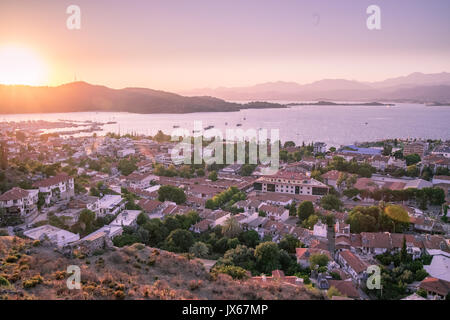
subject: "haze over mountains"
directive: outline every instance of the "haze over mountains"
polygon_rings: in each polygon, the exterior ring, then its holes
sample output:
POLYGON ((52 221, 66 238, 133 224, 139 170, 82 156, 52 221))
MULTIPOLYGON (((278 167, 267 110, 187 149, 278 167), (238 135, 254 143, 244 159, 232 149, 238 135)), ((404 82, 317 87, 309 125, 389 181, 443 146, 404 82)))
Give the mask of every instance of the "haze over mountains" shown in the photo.
POLYGON ((303 85, 293 82, 270 82, 247 87, 235 87, 231 88, 221 87, 214 89, 197 89, 181 93, 188 96, 195 95, 206 95, 229 100, 331 100, 354 101, 385 101, 446 102, 450 101, 450 73, 445 72, 434 74, 425 74, 416 72, 409 75, 385 80, 378 82, 360 82, 352 80, 340 79, 326 79, 303 85))
POLYGON ((404 77, 389 79, 380 82, 366 83, 341 79, 326 79, 309 84, 302 85, 292 82, 276 82, 260 84, 249 87, 206 89, 193 90, 185 93, 187 96, 156 90, 141 88, 112 89, 105 86, 93 85, 83 82, 76 82, 54 87, 43 87, 0 85, 0 113, 6 114, 17 113, 81 112, 96 111, 128 112, 139 113, 172 113, 217 112, 236 111, 247 108, 279 108, 284 106, 280 104, 272 104, 264 102, 256 102, 245 104, 228 102, 224 100, 267 100, 302 101, 317 100, 340 101, 406 101, 423 103, 428 102, 450 102, 450 73, 430 74, 414 73, 404 77))
POLYGON ((89 84, 85 82, 74 82, 55 87, 9 86, 0 84, 0 113, 6 114, 17 113, 47 113, 101 111, 143 113, 176 113, 237 111, 241 109, 248 108, 283 107, 282 105, 259 102, 251 104, 240 104, 227 102, 223 100, 211 97, 186 97, 172 93, 142 88, 128 88, 116 90, 103 86, 89 84))

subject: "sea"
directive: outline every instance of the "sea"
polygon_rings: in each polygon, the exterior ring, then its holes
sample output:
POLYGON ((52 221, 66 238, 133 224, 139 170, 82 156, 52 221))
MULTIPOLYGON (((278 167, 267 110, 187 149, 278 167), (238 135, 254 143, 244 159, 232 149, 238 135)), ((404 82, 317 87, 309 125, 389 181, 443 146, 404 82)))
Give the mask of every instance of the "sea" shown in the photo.
MULTIPOLYGON (((236 112, 206 112, 183 114, 138 114, 123 112, 89 112, 0 115, 0 121, 18 121, 39 120, 56 121, 61 120, 112 123, 103 125, 96 135, 102 135, 108 132, 124 134, 135 134, 154 135, 160 130, 167 134, 171 134, 175 130, 185 129, 192 133, 195 122, 200 123, 203 128, 208 127, 221 130, 225 136, 227 130, 267 130, 270 138, 270 129, 277 129, 282 142, 290 140, 298 144, 316 142, 325 142, 329 146, 339 146, 358 142, 375 141, 390 138, 413 138, 450 140, 450 107, 440 106, 427 106, 423 104, 399 103, 394 106, 324 106, 310 105, 296 106, 280 109, 247 109, 236 112)), ((45 130, 45 132, 70 131, 75 128, 45 130)), ((77 135, 92 135, 92 133, 80 133, 77 135)))

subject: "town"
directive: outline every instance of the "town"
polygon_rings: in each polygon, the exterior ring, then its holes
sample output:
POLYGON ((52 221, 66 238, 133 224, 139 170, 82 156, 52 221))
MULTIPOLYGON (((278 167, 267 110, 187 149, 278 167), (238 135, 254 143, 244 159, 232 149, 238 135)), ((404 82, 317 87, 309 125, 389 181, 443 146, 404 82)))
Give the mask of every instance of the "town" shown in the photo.
MULTIPOLYGON (((320 142, 296 144, 292 141, 280 141, 279 170, 274 174, 265 174, 265 163, 251 164, 185 164, 175 161, 171 155, 177 143, 168 135, 160 131, 154 136, 108 133, 104 135, 81 131, 76 134, 43 133, 39 130, 51 127, 48 123, 24 122, 2 122, 0 126, 0 237, 22 238, 38 246, 49 246, 61 257, 77 258, 81 265, 91 257, 99 260, 105 252, 139 244, 191 259, 198 259, 211 275, 224 274, 236 280, 255 283, 276 283, 290 287, 306 288, 318 297, 335 300, 352 299, 362 300, 391 299, 419 300, 450 299, 450 248, 448 212, 450 200, 450 141, 409 139, 392 139, 332 147, 320 142), (373 288, 369 265, 380 269, 379 287, 373 288)), ((15 274, 9 266, 21 258, 10 254, 0 260, 0 287, 20 282, 20 272, 15 274)), ((39 286, 44 275, 23 281, 25 289, 39 286)), ((123 287, 117 297, 127 297, 123 287)))

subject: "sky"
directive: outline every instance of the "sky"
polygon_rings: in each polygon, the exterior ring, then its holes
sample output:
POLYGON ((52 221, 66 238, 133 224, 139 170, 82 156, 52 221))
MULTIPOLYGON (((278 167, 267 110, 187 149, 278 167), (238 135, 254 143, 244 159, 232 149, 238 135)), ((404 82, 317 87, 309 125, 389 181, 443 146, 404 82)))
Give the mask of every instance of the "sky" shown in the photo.
POLYGON ((116 88, 131 87, 144 87, 177 92, 196 88, 244 86, 273 81, 293 81, 303 84, 326 78, 341 78, 363 81, 378 81, 415 72, 434 73, 450 70, 450 0, 425 1, 421 0, 352 0, 329 1, 313 0, 149 0, 145 1, 129 0, 0 0, 0 59, 0 83, 13 79, 14 66, 35 68, 36 76, 16 76, 18 83, 22 79, 25 84, 54 86, 77 80, 116 88), (67 7, 74 4, 81 8, 81 30, 70 30, 66 27, 67 7), (381 30, 369 30, 366 25, 368 5, 377 4, 381 10, 381 30), (20 47, 25 58, 19 59, 1 53, 11 47, 20 47))

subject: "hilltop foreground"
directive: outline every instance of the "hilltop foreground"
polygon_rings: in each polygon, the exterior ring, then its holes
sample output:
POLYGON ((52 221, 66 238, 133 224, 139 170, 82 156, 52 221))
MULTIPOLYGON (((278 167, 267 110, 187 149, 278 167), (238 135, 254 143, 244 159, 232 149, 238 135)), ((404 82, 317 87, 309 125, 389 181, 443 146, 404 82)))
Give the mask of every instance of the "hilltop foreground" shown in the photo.
POLYGON ((49 246, 15 237, 0 237, 0 299, 150 299, 307 299, 322 299, 322 295, 307 288, 274 282, 262 284, 252 280, 242 281, 233 280, 228 275, 220 274, 215 278, 207 271, 199 260, 189 260, 183 256, 137 244, 107 252, 101 255, 85 258, 68 259, 49 246), (69 290, 66 285, 67 277, 66 270, 68 265, 78 265, 81 269, 81 290, 69 290))

